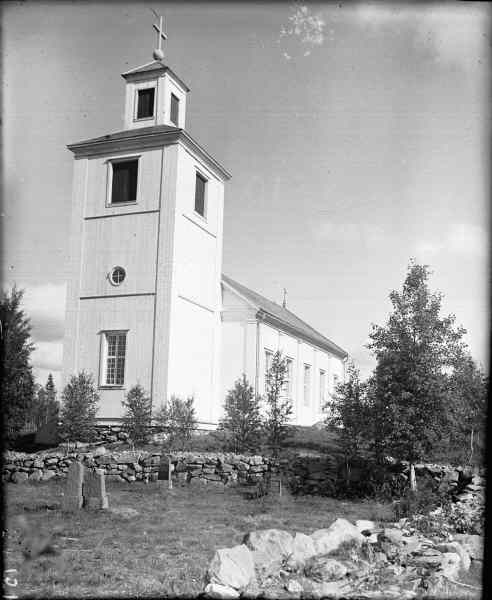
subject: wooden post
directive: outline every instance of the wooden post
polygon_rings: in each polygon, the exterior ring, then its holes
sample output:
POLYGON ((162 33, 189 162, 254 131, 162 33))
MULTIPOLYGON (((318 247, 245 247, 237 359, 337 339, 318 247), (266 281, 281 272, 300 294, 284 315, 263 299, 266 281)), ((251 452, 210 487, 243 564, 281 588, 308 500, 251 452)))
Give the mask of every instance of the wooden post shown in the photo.
POLYGON ((172 466, 171 457, 169 457, 168 464, 168 488, 171 489, 172 489, 172 466))
POLYGON ((283 496, 282 495, 282 475, 280 472, 279 477, 279 497, 283 496))

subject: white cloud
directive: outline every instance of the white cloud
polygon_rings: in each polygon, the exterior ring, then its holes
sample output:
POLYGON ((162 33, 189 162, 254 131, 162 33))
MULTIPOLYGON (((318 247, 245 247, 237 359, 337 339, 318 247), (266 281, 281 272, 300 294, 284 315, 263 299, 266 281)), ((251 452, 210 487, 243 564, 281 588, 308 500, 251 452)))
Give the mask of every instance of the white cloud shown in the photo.
POLYGON ((489 240, 486 232, 480 225, 467 224, 463 223, 461 224, 455 224, 449 227, 438 240, 420 240, 415 247, 417 258, 422 259, 431 258, 441 253, 445 253, 473 258, 485 258, 488 254, 488 250, 489 240))
POLYGON ((31 356, 31 360, 34 367, 49 370, 60 370, 62 366, 63 344, 60 340, 60 342, 35 342, 35 349, 31 356))
POLYGON ((30 317, 32 326, 32 337, 37 342, 47 342, 61 340, 63 336, 65 314, 66 288, 66 284, 55 284, 50 283, 31 287, 26 287, 23 302, 23 307, 27 315, 30 317))
POLYGON ((435 60, 444 64, 457 66, 469 70, 488 57, 488 7, 476 2, 436 5, 410 5, 372 4, 362 3, 354 7, 354 15, 364 27, 391 28, 397 33, 405 26, 414 33, 415 46, 426 50, 435 60))

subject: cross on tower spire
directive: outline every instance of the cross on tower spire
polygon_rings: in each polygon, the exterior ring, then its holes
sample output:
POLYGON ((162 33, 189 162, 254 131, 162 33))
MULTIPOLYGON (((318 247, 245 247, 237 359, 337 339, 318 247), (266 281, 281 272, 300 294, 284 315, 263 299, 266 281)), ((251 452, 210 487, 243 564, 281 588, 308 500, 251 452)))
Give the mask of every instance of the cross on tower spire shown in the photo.
POLYGON ((153 24, 153 28, 157 31, 157 39, 158 47, 154 49, 153 54, 153 58, 156 60, 162 60, 164 57, 164 52, 162 49, 162 40, 167 40, 167 35, 163 29, 163 19, 162 15, 158 15, 153 9, 151 9, 154 14, 159 20, 159 25, 153 24))

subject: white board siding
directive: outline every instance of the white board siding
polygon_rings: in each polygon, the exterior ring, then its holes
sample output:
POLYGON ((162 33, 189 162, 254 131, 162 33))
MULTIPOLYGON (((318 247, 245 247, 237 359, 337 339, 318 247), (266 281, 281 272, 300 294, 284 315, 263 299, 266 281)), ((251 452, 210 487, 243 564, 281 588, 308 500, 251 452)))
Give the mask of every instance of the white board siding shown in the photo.
POLYGON ((134 215, 123 215, 105 219, 85 220, 84 225, 84 249, 82 261, 81 296, 95 296, 146 293, 153 293, 155 289, 158 219, 158 212, 134 215), (127 273, 123 282, 117 286, 112 285, 108 278, 108 274, 113 266, 122 266, 127 273))
POLYGON ((162 148, 148 150, 137 150, 133 152, 117 152, 113 154, 89 159, 88 188, 87 201, 83 217, 90 217, 123 213, 138 212, 159 209, 160 188, 162 155, 162 148), (137 202, 134 204, 107 206, 108 194, 108 161, 115 158, 140 155, 137 182, 137 202))
POLYGON ((214 354, 213 356, 215 320, 214 314, 186 300, 178 298, 173 308, 171 324, 169 366, 168 397, 174 394, 184 399, 189 396, 193 396, 196 416, 199 421, 210 422, 213 414, 214 390, 214 354))
POLYGON ((75 373, 83 369, 93 374, 97 384, 105 384, 100 379, 101 353, 101 332, 111 330, 128 330, 126 345, 125 370, 125 382, 122 389, 104 389, 103 385, 99 390, 101 400, 98 416, 106 418, 121 417, 123 412, 121 401, 132 386, 139 382, 148 392, 151 385, 152 339, 154 300, 153 296, 141 297, 105 298, 81 300, 79 314, 78 361, 72 368, 75 373))

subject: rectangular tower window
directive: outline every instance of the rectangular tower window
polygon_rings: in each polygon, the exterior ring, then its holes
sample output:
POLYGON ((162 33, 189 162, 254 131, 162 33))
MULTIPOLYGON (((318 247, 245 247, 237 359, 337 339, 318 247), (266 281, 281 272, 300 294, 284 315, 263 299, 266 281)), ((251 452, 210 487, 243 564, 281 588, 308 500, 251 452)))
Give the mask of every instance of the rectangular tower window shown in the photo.
POLYGON ((138 89, 137 119, 151 118, 154 114, 154 110, 155 88, 138 89))
POLYGON ((104 332, 103 376, 103 385, 114 386, 120 386, 124 384, 125 361, 126 353, 126 332, 104 332))
POLYGON ((171 93, 170 114, 170 120, 177 128, 179 125, 179 101, 178 97, 171 93))
POLYGON ((136 160, 129 160, 112 163, 112 183, 111 204, 125 203, 132 202, 136 202, 137 190, 138 164, 138 159, 136 160))
POLYGON ((326 374, 324 370, 320 370, 319 373, 319 395, 320 407, 321 411, 324 408, 325 402, 326 377, 326 374))
POLYGON ((311 387, 311 366, 304 363, 304 405, 308 407, 310 403, 311 387))
POLYGON ((205 215, 205 193, 207 180, 203 176, 196 172, 195 195, 195 203, 194 210, 200 215, 204 217, 205 215))

